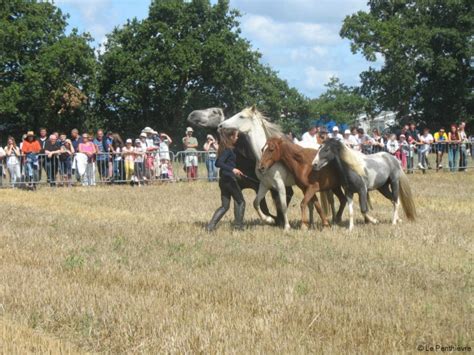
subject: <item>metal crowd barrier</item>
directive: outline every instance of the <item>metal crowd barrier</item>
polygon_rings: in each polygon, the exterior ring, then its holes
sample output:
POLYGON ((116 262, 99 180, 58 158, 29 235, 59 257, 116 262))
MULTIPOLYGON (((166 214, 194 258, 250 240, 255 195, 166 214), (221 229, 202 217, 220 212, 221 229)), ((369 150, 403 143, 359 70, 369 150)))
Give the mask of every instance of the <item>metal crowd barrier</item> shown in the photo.
MULTIPOLYGON (((89 160, 82 153, 77 153, 67 159, 58 156, 50 158, 43 154, 18 156, 18 163, 12 163, 6 156, 0 159, 0 188, 16 187, 21 188, 35 188, 38 184, 54 186, 73 186, 77 185, 92 186, 102 184, 125 184, 129 183, 140 185, 159 183, 202 180, 217 181, 218 177, 218 171, 214 164, 216 156, 212 153, 201 151, 182 151, 175 153, 170 151, 146 153, 141 160, 130 162, 120 154, 97 154, 93 160, 89 160)), ((433 170, 453 172, 474 169, 474 145, 470 142, 453 144, 449 143, 432 143, 428 149, 419 144, 414 145, 409 151, 400 151, 396 155, 402 162, 405 171, 409 173, 420 172, 424 173, 428 170, 433 170)), ((365 149, 363 153, 370 154, 376 153, 365 149)))
POLYGON ((15 187, 33 189, 39 185, 62 186, 93 186, 103 184, 125 184, 129 183, 139 185, 184 181, 202 180, 217 181, 217 170, 215 166, 215 154, 201 151, 191 152, 184 151, 175 153, 171 151, 167 152, 147 152, 139 159, 130 160, 118 153, 110 153, 96 154, 92 160, 80 152, 68 157, 58 156, 49 157, 44 154, 24 155, 18 156, 15 163, 7 157, 0 158, 0 188, 15 187))
MULTIPOLYGON (((413 173, 417 171, 424 173, 428 170, 447 171, 453 172, 460 171, 466 171, 474 168, 474 146, 473 142, 455 143, 443 142, 431 143, 428 148, 423 144, 418 143, 410 145, 408 149, 399 149, 395 155, 402 163, 405 171, 409 173, 413 173)), ((374 146, 367 145, 361 147, 361 151, 365 154, 373 154, 382 151, 387 151, 386 147, 384 148, 374 149, 374 146)))

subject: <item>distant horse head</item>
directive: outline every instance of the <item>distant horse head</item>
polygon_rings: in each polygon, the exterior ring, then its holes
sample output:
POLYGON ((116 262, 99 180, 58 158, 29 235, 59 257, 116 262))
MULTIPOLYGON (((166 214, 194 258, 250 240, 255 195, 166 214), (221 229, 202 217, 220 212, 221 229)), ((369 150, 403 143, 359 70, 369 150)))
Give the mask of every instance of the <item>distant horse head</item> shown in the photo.
POLYGON ((268 139, 267 143, 262 151, 262 155, 259 166, 259 170, 263 173, 268 169, 276 162, 281 161, 281 147, 283 139, 278 137, 274 137, 268 139))
POLYGON ((223 122, 225 118, 224 113, 222 109, 217 107, 207 108, 208 109, 197 110, 193 111, 188 115, 187 120, 188 123, 195 127, 208 128, 217 128, 221 122, 223 122))

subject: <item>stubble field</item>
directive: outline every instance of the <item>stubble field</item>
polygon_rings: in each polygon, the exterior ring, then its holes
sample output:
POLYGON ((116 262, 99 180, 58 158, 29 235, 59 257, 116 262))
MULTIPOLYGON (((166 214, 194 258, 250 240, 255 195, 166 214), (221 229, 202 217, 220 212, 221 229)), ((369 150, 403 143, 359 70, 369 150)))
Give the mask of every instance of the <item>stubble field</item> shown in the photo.
MULTIPOLYGON (((351 233, 347 231, 347 209, 344 215, 344 224, 324 231, 284 231, 261 223, 251 205, 255 193, 247 191, 246 232, 231 232, 232 210, 222 221, 216 234, 205 234, 203 227, 219 204, 218 184, 204 182, 167 184, 137 188, 118 186, 91 188, 42 188, 35 192, 0 190, 1 219, 0 228, 0 352, 64 352, 156 353, 160 352, 215 353, 298 353, 314 352, 335 353, 349 352, 370 353, 416 352, 419 346, 473 346, 473 290, 472 261, 474 226, 474 172, 433 174, 410 176, 419 218, 417 222, 390 226, 391 204, 373 192, 374 216, 381 221, 380 225, 363 225, 358 208, 356 229, 351 233)), ((299 203, 301 195, 298 191, 289 210, 293 227, 299 227, 299 203)))

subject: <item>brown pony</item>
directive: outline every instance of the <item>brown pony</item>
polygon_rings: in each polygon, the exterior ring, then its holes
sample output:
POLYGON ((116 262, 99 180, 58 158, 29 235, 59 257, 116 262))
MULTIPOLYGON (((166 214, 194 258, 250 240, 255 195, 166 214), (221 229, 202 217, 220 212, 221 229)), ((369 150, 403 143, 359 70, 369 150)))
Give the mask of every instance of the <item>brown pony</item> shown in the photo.
POLYGON ((328 164, 319 171, 314 171, 312 163, 317 153, 316 149, 303 148, 298 145, 293 143, 286 138, 278 138, 274 137, 268 139, 265 150, 263 152, 259 167, 262 173, 276 162, 280 161, 293 173, 296 183, 305 195, 301 203, 302 226, 309 227, 306 213, 306 209, 310 204, 310 223, 312 223, 313 204, 321 218, 323 226, 329 226, 329 223, 323 211, 316 195, 316 192, 332 190, 339 200, 340 204, 339 209, 335 218, 336 223, 340 222, 345 205, 347 201, 341 187, 342 182, 339 177, 340 176, 334 164, 328 164))

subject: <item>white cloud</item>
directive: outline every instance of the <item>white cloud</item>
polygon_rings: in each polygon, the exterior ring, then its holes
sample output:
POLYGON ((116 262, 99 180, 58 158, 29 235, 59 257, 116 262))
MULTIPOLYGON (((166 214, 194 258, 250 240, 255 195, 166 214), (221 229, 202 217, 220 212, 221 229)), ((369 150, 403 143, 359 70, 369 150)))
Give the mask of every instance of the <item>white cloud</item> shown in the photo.
POLYGON ((263 45, 276 45, 281 46, 306 45, 331 44, 338 40, 338 34, 326 26, 315 23, 293 22, 281 23, 264 16, 256 15, 248 15, 243 18, 242 25, 243 32, 263 45))
POLYGON ((231 0, 231 6, 241 10, 245 14, 263 15, 271 18, 277 21, 286 22, 332 23, 339 23, 343 20, 345 16, 367 7, 367 0, 274 0, 231 0))
POLYGON ((104 37, 107 32, 114 26, 114 21, 115 17, 111 16, 113 7, 112 0, 55 0, 55 4, 62 8, 67 6, 68 11, 71 15, 80 14, 85 28, 79 29, 91 33, 94 39, 98 40, 104 37))
POLYGON ((305 74, 306 78, 304 83, 308 90, 312 90, 319 89, 319 90, 323 89, 325 84, 328 82, 331 77, 338 77, 338 72, 330 70, 319 70, 312 66, 310 66, 305 68, 305 74))

